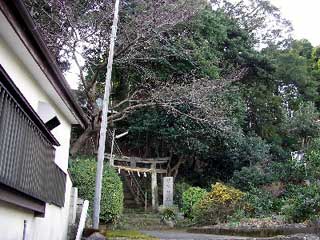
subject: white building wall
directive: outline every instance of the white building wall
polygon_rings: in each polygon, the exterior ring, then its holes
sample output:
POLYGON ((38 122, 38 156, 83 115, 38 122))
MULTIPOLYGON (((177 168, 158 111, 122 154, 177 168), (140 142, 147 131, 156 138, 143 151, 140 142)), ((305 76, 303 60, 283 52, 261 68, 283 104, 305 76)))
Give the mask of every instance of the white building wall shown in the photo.
MULTIPOLYGON (((13 35, 12 31, 7 30, 2 27, 3 21, 3 17, 0 13, 0 63, 35 111, 37 111, 39 101, 49 103, 56 112, 61 124, 52 131, 53 134, 62 146, 56 147, 56 151, 55 162, 66 174, 68 163, 70 142, 71 124, 70 118, 61 111, 62 107, 55 104, 57 100, 50 97, 57 93, 47 92, 52 86, 45 86, 47 90, 44 90, 43 84, 50 84, 37 64, 33 61, 32 57, 27 55, 28 51, 22 48, 23 46, 21 42, 8 42, 8 37, 13 41, 18 37, 13 35)), ((27 220, 27 230, 28 236, 27 240, 65 240, 67 236, 70 194, 72 183, 68 175, 66 186, 65 204, 62 209, 54 205, 47 204, 44 218, 34 217, 33 212, 22 209, 15 206, 0 201, 0 240, 18 240, 22 239, 24 220, 27 220)))
POLYGON ((1 239, 8 240, 15 240, 22 239, 23 233, 24 224, 24 220, 27 220, 29 223, 33 218, 33 213, 25 210, 3 202, 0 202, 0 233, 1 239))
POLYGON ((61 208, 50 204, 46 204, 45 218, 35 217, 32 211, 28 211, 22 208, 9 204, 0 201, 0 240, 22 240, 24 225, 24 220, 28 221, 27 222, 27 240, 64 240, 67 238, 68 224, 69 207, 70 201, 70 196, 72 184, 70 179, 68 176, 66 186, 65 207, 61 208))

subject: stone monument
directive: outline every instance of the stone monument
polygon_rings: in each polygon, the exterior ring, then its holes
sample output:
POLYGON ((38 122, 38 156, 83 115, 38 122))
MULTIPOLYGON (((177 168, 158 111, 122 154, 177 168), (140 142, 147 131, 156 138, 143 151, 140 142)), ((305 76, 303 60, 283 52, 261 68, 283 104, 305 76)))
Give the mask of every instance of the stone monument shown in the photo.
POLYGON ((163 180, 163 206, 168 207, 174 206, 173 205, 173 177, 164 177, 163 180))

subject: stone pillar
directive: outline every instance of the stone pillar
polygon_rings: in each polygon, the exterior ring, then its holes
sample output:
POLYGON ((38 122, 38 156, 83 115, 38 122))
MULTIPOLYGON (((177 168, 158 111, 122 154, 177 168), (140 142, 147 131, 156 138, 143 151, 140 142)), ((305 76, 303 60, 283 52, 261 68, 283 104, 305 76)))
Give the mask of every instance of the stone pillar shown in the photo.
POLYGON ((71 194, 69 212, 69 225, 71 225, 75 224, 76 218, 77 209, 78 193, 78 189, 74 187, 72 187, 71 190, 71 194))
POLYGON ((156 165, 154 162, 151 166, 151 178, 152 202, 152 209, 155 211, 159 210, 158 209, 158 204, 159 206, 158 199, 158 191, 157 178, 156 165))
POLYGON ((165 207, 169 207, 173 206, 173 177, 164 177, 163 180, 163 204, 165 207))

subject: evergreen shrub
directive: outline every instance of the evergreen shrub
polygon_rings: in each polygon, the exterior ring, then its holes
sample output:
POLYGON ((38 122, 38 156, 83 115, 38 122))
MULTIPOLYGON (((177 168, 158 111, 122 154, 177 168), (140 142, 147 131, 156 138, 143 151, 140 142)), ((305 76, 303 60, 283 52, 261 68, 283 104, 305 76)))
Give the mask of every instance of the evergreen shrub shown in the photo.
POLYGON ((225 185, 221 183, 217 183, 212 186, 212 191, 205 195, 203 199, 196 204, 194 206, 192 210, 192 215, 196 223, 201 224, 216 224, 226 222, 228 217, 232 215, 239 207, 242 202, 241 201, 245 194, 241 191, 232 187, 225 185))
POLYGON ((307 176, 310 180, 316 180, 320 179, 320 138, 315 138, 317 139, 313 139, 309 148, 305 155, 307 176))
POLYGON ((177 216, 179 211, 177 207, 173 206, 174 207, 166 207, 162 206, 162 209, 160 206, 159 211, 162 221, 166 220, 169 221, 175 221, 177 220, 177 216))
POLYGON ((302 186, 292 185, 288 188, 288 192, 282 208, 282 213, 286 218, 290 222, 303 222, 307 220, 312 220, 320 217, 320 191, 318 184, 313 184, 309 186, 302 186))
POLYGON ((288 183, 299 184, 305 180, 305 169, 303 165, 304 164, 300 164, 295 161, 290 159, 284 162, 273 162, 267 170, 267 174, 273 176, 274 181, 280 181, 284 183, 288 183))
MULTIPOLYGON (((100 220, 106 223, 110 222, 114 223, 117 222, 122 213, 123 209, 123 187, 122 182, 116 171, 111 167, 105 163, 103 173, 102 187, 100 220)), ((74 186, 78 188, 78 193, 81 198, 86 199, 90 201, 89 213, 92 214, 93 201, 94 197, 95 186, 96 170, 96 161, 94 157, 88 157, 86 158, 78 158, 72 161, 70 168, 69 168, 74 186)))
POLYGON ((182 198, 182 210, 185 215, 186 216, 190 217, 190 214, 192 210, 193 206, 203 199, 203 197, 207 194, 206 190, 203 189, 199 187, 191 187, 184 192, 183 191, 182 198))
POLYGON ((244 167, 239 171, 235 171, 230 181, 231 185, 243 191, 249 191, 253 188, 257 188, 276 182, 281 182, 284 184, 294 183, 295 184, 299 184, 304 181, 306 177, 306 173, 303 164, 299 164, 291 159, 283 162, 270 162, 261 166, 244 167))
POLYGON ((234 187, 240 189, 244 191, 248 191, 253 187, 258 187, 268 183, 272 182, 272 180, 270 176, 266 176, 266 175, 263 170, 263 169, 256 167, 258 166, 255 166, 251 167, 244 167, 239 171, 235 171, 232 178, 230 182, 234 187))
POLYGON ((272 194, 260 188, 251 188, 249 192, 246 193, 242 200, 245 206, 247 211, 246 211, 248 216, 257 217, 266 217, 271 215, 274 213, 279 213, 281 208, 281 201, 279 198, 272 196, 272 194))

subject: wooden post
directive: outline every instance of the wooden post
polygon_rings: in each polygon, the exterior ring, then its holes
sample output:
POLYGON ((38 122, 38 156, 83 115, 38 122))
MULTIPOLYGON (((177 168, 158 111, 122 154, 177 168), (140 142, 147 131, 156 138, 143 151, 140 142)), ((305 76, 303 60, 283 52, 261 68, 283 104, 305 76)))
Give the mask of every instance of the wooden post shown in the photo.
POLYGON ((158 190, 157 179, 156 164, 154 163, 152 163, 151 168, 151 178, 152 202, 152 209, 155 211, 159 210, 158 209, 158 190))
POLYGON ((134 168, 136 167, 136 160, 134 159, 132 159, 130 163, 130 166, 134 168))
POLYGON ((107 71, 105 83, 105 88, 103 104, 101 125, 100 132, 99 144, 97 160, 97 167, 95 187, 95 192, 93 210, 93 228, 98 229, 99 227, 100 208, 101 194, 102 182, 103 172, 103 168, 105 149, 106 136, 107 126, 107 120, 109 100, 111 88, 112 64, 113 66, 114 49, 117 32, 118 17, 119 9, 119 4, 120 0, 116 0, 115 5, 114 16, 111 35, 110 39, 109 54, 107 67, 107 71))
POLYGON ((146 191, 144 194, 145 196, 144 197, 145 203, 144 201, 145 207, 144 205, 145 211, 146 212, 147 212, 148 206, 148 200, 147 195, 148 195, 146 191))

